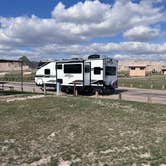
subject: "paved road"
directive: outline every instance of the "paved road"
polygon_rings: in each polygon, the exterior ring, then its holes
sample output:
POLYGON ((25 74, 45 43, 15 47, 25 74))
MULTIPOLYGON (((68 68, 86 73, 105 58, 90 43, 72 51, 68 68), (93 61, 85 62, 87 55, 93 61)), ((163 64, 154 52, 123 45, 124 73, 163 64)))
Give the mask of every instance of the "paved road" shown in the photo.
POLYGON ((132 101, 136 101, 147 102, 149 101, 153 103, 159 103, 166 104, 166 90, 158 90, 146 89, 132 88, 120 87, 117 91, 122 94, 122 99, 132 101))
MULTIPOLYGON (((31 92, 34 90, 37 92, 40 92, 38 93, 42 92, 40 88, 35 85, 34 83, 29 82, 25 82, 24 81, 23 86, 24 91, 31 92)), ((21 83, 19 82, 8 82, 8 83, 4 85, 9 86, 13 86, 15 90, 21 90, 21 83)))
MULTIPOLYGON (((123 100, 136 101, 145 102, 149 101, 153 103, 157 103, 166 104, 166 90, 157 90, 147 89, 131 88, 121 87, 117 89, 117 94, 113 95, 105 96, 101 96, 104 98, 118 99, 120 93, 122 94, 122 98, 123 100)), ((35 92, 39 92, 42 93, 42 90, 33 83, 29 83, 28 82, 24 83, 24 91, 31 91, 31 92, 35 90, 35 92)), ((5 85, 11 86, 15 86, 13 87, 17 90, 20 90, 21 88, 21 83, 14 82, 10 82, 7 84, 5 85)), ((49 93, 56 93, 53 91, 49 93)))

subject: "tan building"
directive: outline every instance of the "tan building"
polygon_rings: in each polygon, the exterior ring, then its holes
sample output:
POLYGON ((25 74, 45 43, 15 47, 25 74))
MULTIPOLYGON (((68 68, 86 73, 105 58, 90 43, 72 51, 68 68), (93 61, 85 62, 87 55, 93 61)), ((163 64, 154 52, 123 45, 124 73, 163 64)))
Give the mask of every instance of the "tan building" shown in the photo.
POLYGON ((162 74, 165 75, 166 75, 166 68, 164 69, 162 69, 162 74))
MULTIPOLYGON (((0 72, 6 72, 17 71, 21 70, 21 61, 13 60, 0 60, 0 72)), ((25 71, 26 69, 26 71, 30 70, 29 66, 25 65, 23 65, 23 70, 25 71)))
POLYGON ((136 65, 140 66, 138 65, 142 66, 146 66, 146 71, 147 73, 152 72, 156 72, 160 73, 162 68, 166 68, 166 63, 166 62, 162 61, 151 61, 135 60, 123 60, 119 61, 119 71, 125 71, 129 72, 129 66, 134 66, 134 65, 138 66, 136 65), (165 67, 163 67, 164 65, 165 67))
POLYGON ((142 66, 134 65, 133 66, 129 66, 129 76, 134 77, 138 77, 142 76, 142 77, 146 76, 146 66, 142 66))

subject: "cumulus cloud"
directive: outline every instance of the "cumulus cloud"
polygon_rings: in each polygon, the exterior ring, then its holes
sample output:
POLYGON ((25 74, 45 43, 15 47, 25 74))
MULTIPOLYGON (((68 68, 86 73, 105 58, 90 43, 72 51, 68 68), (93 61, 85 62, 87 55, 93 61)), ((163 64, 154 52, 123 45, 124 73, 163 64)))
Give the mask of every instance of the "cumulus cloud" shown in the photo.
POLYGON ((88 45, 72 45, 68 46, 56 45, 48 45, 44 47, 40 48, 38 48, 37 53, 38 51, 42 54, 64 54, 72 56, 72 55, 76 55, 80 57, 87 56, 91 54, 98 54, 109 55, 113 56, 118 59, 127 58, 131 57, 134 58, 142 58, 161 59, 162 56, 162 59, 166 60, 166 43, 162 44, 151 44, 143 42, 122 42, 120 43, 106 43, 108 44, 102 43, 95 43, 88 45))
POLYGON ((73 26, 73 32, 76 31, 78 35, 91 36, 91 37, 102 36, 111 36, 115 35, 120 32, 127 30, 134 27, 135 26, 144 25, 148 26, 150 25, 158 22, 165 19, 164 14, 159 6, 158 8, 153 7, 152 2, 146 1, 144 0, 139 3, 134 3, 128 0, 119 0, 115 2, 112 6, 108 4, 103 3, 97 0, 94 1, 90 1, 80 2, 68 8, 64 7, 66 6, 60 2, 54 9, 52 13, 52 15, 56 21, 61 22, 69 22, 74 25, 76 25, 77 26, 73 26))
POLYGON ((25 55, 26 56, 27 56, 32 59, 33 57, 33 59, 38 58, 39 54, 38 52, 26 50, 16 49, 12 48, 11 50, 11 48, 5 49, 1 49, 0 47, 0 60, 1 58, 3 59, 7 59, 5 58, 10 59, 18 59, 20 57, 25 55))
POLYGON ((25 17, 10 18, 10 19, 6 18, 0 19, 1 24, 4 28, 0 28, 0 44, 8 45, 23 46, 34 46, 46 44, 51 43, 68 43, 79 42, 83 40, 84 39, 81 35, 79 36, 74 35, 74 33, 69 29, 73 27, 69 24, 61 23, 61 24, 52 19, 41 19, 37 17, 33 16, 31 18, 25 17))
POLYGON ((135 41, 148 41, 158 38, 160 35, 160 30, 158 29, 156 29, 144 26, 138 26, 136 27, 135 27, 131 29, 130 29, 123 34, 124 37, 130 40, 135 41))
POLYGON ((74 4, 73 6, 67 7, 61 2, 57 4, 52 12, 52 18, 40 18, 34 15, 30 17, 21 16, 14 18, 10 18, 0 17, 0 56, 9 55, 7 56, 14 55, 26 54, 30 56, 34 53, 35 56, 39 56, 60 53, 70 54, 68 55, 74 54, 78 55, 96 53, 107 53, 112 52, 116 54, 119 54, 124 51, 128 54, 141 54, 139 49, 143 47, 147 47, 146 49, 142 49, 142 54, 150 52, 155 47, 147 43, 128 43, 127 42, 116 44, 118 43, 108 43, 104 44, 94 43, 92 41, 98 42, 94 39, 98 38, 99 42, 101 37, 111 37, 124 32, 124 37, 130 40, 139 41, 144 41, 151 40, 159 36, 161 30, 149 28, 153 25, 165 20, 165 12, 160 5, 154 5, 157 1, 143 0, 138 3, 135 3, 130 0, 116 0, 115 3, 111 4, 104 3, 98 0, 90 1, 91 0, 87 0, 74 4), (29 47, 31 51, 25 49, 29 47), (90 42, 89 46, 86 45, 90 42))
POLYGON ((71 6, 71 7, 66 9, 64 4, 60 2, 57 5, 52 12, 52 16, 58 21, 63 22, 72 22, 82 24, 86 23, 85 24, 94 22, 97 23, 102 22, 105 18, 107 14, 109 14, 111 7, 111 5, 103 3, 97 0, 93 1, 90 1, 80 2, 75 5, 71 6))

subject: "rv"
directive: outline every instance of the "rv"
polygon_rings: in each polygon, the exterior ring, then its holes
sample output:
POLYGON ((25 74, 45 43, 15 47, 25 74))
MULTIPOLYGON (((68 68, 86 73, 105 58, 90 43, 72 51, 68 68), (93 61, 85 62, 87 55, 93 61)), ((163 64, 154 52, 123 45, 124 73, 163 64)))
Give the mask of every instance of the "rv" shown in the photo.
POLYGON ((59 82, 61 85, 62 91, 68 92, 72 91, 74 86, 76 86, 78 91, 82 91, 95 92, 96 90, 100 93, 104 93, 105 90, 109 90, 113 91, 114 89, 118 87, 117 71, 118 67, 118 61, 114 59, 110 58, 103 58, 99 55, 90 55, 87 60, 81 59, 73 59, 54 61, 47 63, 39 68, 36 73, 35 80, 36 85, 40 86, 44 86, 43 85, 56 87, 56 83, 59 82))

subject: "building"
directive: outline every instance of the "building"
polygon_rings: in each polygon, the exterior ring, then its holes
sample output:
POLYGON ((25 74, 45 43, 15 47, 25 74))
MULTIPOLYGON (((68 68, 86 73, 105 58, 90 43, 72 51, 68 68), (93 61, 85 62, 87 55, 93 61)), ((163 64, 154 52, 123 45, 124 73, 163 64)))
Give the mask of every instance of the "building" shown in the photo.
POLYGON ((142 76, 142 77, 146 76, 146 66, 144 65, 131 65, 133 66, 129 66, 129 76, 134 77, 138 77, 142 76))
POLYGON ((165 75, 166 75, 166 68, 164 69, 162 69, 162 74, 165 75))
MULTIPOLYGON (((21 69, 21 61, 17 60, 8 60, 0 59, 0 72, 7 72, 16 71, 20 71, 21 69)), ((29 66, 25 65, 23 65, 23 70, 25 71, 29 71, 30 70, 29 66)))
MULTIPOLYGON (((162 61, 148 61, 129 59, 131 60, 123 60, 119 61, 119 71, 124 71, 129 72, 129 66, 134 66, 132 65, 141 66, 146 66, 146 72, 149 73, 153 72, 156 73, 154 72, 160 73, 163 67, 163 66, 166 66, 166 62, 162 61)), ((166 67, 164 67, 165 69, 166 67)))

